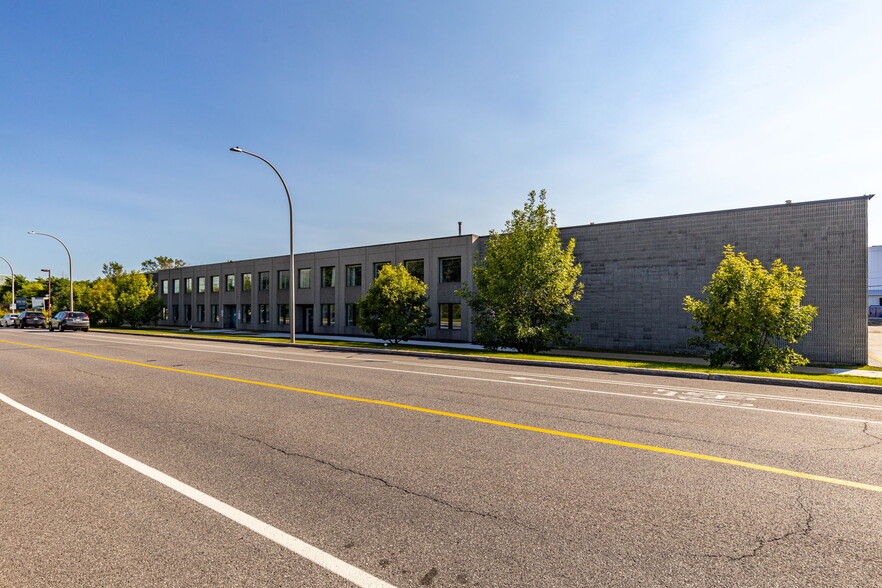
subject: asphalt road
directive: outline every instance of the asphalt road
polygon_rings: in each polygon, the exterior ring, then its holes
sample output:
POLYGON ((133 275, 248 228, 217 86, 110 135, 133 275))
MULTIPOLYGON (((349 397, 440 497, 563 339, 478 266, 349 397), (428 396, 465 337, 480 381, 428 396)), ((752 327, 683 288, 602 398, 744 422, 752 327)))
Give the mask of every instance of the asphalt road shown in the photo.
POLYGON ((4 329, 0 339, 0 586, 483 586, 878 586, 882 581, 882 396, 828 391, 393 356, 113 335, 4 329))

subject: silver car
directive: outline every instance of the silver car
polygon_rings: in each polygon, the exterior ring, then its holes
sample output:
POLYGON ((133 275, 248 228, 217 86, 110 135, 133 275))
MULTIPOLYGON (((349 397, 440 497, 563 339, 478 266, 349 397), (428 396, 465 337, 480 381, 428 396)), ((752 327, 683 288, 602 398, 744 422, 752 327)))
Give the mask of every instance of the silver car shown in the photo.
POLYGON ((90 327, 90 320, 87 314, 83 312, 61 311, 51 318, 48 326, 50 331, 57 329, 61 332, 68 330, 77 330, 88 331, 90 327))
POLYGON ((15 327, 15 321, 17 314, 10 313, 0 317, 0 326, 5 327, 15 327))

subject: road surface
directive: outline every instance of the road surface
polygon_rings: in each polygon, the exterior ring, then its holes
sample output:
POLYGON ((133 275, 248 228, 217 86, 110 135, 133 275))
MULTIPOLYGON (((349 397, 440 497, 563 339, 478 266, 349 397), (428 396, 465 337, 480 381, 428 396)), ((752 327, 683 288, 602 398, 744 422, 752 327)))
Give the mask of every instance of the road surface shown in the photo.
POLYGON ((488 363, 117 335, 3 329, 0 338, 0 586, 879 586, 882 576, 882 396, 839 392, 488 363))

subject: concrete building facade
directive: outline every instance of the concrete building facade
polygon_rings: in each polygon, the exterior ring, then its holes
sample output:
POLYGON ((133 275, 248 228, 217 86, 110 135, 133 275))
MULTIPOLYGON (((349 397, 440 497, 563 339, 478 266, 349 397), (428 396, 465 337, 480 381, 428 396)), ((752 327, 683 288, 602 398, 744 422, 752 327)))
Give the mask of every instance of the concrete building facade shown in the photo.
MULTIPOLYGON (((812 330, 796 348, 816 363, 865 364, 868 355, 864 290, 868 278, 867 221, 868 196, 855 197, 560 228, 562 240, 576 239, 575 257, 582 265, 583 298, 575 307, 580 319, 570 327, 584 348, 656 352, 696 352, 686 342, 693 334, 691 316, 681 308, 685 295, 698 297, 721 261, 725 244, 768 266, 776 259, 801 268, 807 283, 805 302, 820 308, 812 330)), ((436 325, 427 331, 425 339, 472 341, 469 309, 453 292, 469 280, 474 256, 486 243, 487 237, 469 235, 297 254, 295 275, 288 274, 288 255, 162 270, 156 276, 159 290, 168 305, 165 325, 283 331, 289 329, 288 287, 296 287, 295 329, 300 333, 363 335, 354 320, 355 307, 383 263, 403 263, 428 284, 429 302, 436 325)))

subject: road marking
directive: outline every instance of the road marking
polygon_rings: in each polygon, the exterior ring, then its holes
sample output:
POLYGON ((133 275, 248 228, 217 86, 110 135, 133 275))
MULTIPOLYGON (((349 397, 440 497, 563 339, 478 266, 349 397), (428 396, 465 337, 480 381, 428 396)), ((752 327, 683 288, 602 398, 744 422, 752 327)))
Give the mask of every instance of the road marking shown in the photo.
MULTIPOLYGON (((175 349, 267 359, 362 369, 376 369, 442 377, 459 377, 411 370, 398 370, 388 367, 361 366, 332 361, 299 359, 285 356, 295 355, 304 356, 312 356, 308 351, 299 351, 288 348, 278 350, 266 349, 265 353, 273 355, 250 354, 229 350, 205 349, 205 341, 184 341, 179 345, 157 344, 140 342, 120 341, 120 337, 101 336, 96 334, 89 339, 99 339, 125 345, 147 347, 158 347, 162 349, 175 349)), ((751 398, 785 402, 831 406, 882 411, 882 405, 875 405, 832 400, 764 394, 751 394, 751 398)), ((450 371, 488 373, 515 379, 538 380, 535 373, 492 369, 484 367, 468 367, 460 365, 421 363, 417 367, 442 369, 450 371), (519 378, 515 376, 529 376, 526 378, 519 378)), ((628 387, 647 388, 655 389, 659 384, 564 375, 560 374, 541 374, 543 379, 605 384, 628 387)), ((702 388, 679 386, 665 386, 669 390, 675 390, 705 393, 717 393, 718 391, 702 388)), ((565 390, 572 390, 637 398, 646 397, 631 394, 589 390, 574 388, 558 388, 565 390)), ((387 365, 392 364, 413 367, 414 363, 397 360, 383 360, 387 365)), ((240 348, 231 344, 216 343, 228 349, 240 348)), ((480 381, 501 382, 501 380, 489 380, 482 378, 471 378, 480 381)), ((358 358, 358 361, 378 361, 358 358)), ((854 419, 858 422, 866 422, 862 419, 854 419)), ((669 377, 677 377, 674 373, 669 377)))
POLYGON ((270 383, 192 371, 94 355, 73 351, 12 342, 8 343, 40 349, 54 351, 90 358, 183 374, 205 377, 221 380, 299 392, 319 396, 391 407, 514 429, 522 430, 616 446, 672 455, 713 462, 826 483, 858 489, 882 493, 882 486, 800 472, 709 455, 597 437, 507 422, 392 402, 317 391, 270 383))
MULTIPOLYGON (((882 421, 848 417, 764 408, 739 404, 712 403, 708 402, 698 403, 693 399, 653 395, 646 392, 633 393, 570 387, 553 384, 544 384, 520 380, 511 381, 510 372, 472 368, 459 368, 458 371, 472 371, 505 374, 510 378, 504 380, 449 374, 441 374, 415 370, 407 370, 386 366, 358 365, 329 361, 310 360, 198 348, 167 345, 156 345, 139 343, 121 342, 116 339, 110 339, 117 343, 135 346, 154 347, 245 357, 322 365, 329 365, 354 369, 372 370, 475 381, 529 386, 574 392, 640 399, 676 402, 780 414, 802 417, 882 425, 882 421)), ((841 402, 753 394, 751 398, 758 398, 872 410, 882 410, 882 406, 867 405, 841 402)), ((562 377, 558 378, 641 388, 656 388, 658 384, 650 384, 581 378, 562 377)), ((718 393, 707 389, 680 387, 666 387, 671 390, 690 391, 704 393, 718 393)), ((71 353, 75 352, 8 341, 1 341, 14 344, 71 353)), ((448 369, 454 368, 435 364, 424 364, 416 367, 438 367, 448 369)), ((411 365, 407 363, 389 360, 387 364, 411 365)))
POLYGON ((19 403, 0 392, 0 400, 11 406, 93 448, 114 460, 171 489, 305 558, 359 586, 367 588, 393 588, 393 585, 379 579, 366 572, 331 555, 289 534, 156 469, 149 466, 47 416, 19 403))

